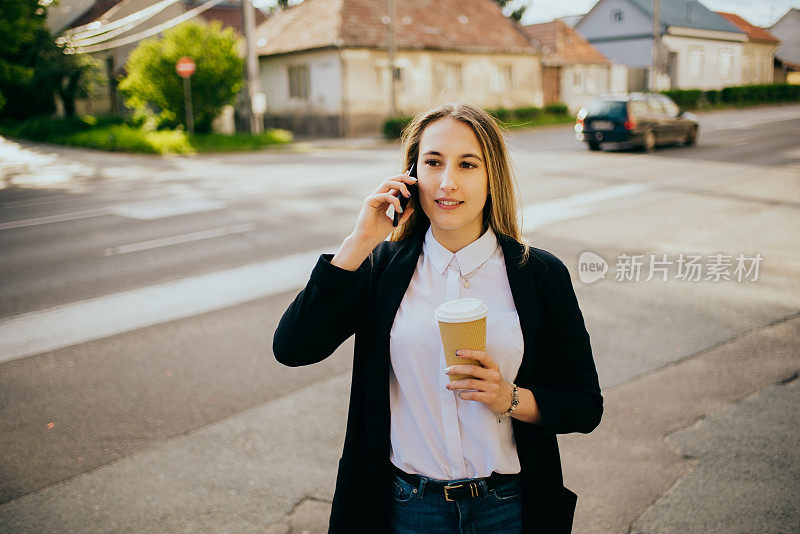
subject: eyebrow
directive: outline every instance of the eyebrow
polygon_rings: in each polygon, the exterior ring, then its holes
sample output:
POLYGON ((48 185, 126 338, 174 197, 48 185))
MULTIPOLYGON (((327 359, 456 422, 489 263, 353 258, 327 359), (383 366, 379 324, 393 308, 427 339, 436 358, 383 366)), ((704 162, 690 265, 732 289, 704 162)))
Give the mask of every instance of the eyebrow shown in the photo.
MULTIPOLYGON (((482 162, 482 159, 478 156, 477 155, 470 153, 466 153, 468 154, 463 154, 459 157, 463 158, 467 158, 470 157, 475 158, 482 162)), ((429 151, 423 154, 424 155, 434 155, 442 157, 444 156, 440 153, 436 151, 429 151)))

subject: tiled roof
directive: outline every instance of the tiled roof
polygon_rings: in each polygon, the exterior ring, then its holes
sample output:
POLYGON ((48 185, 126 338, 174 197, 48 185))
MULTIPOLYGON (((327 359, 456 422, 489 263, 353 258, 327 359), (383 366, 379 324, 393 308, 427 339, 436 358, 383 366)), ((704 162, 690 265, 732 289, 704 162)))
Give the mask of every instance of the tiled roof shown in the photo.
POLYGON ((606 64, 610 61, 575 30, 560 19, 552 22, 529 25, 521 27, 524 33, 541 46, 543 65, 555 65, 589 63, 601 63, 606 64))
MULTIPOLYGON (((398 49, 433 49, 478 52, 502 52, 539 53, 521 32, 518 25, 504 16, 496 3, 491 0, 406 0, 395 4, 395 23, 396 45, 398 49)), ((386 2, 375 0, 306 0, 300 4, 273 15, 257 28, 256 40, 260 56, 325 47, 354 47, 387 48, 386 2)))
MULTIPOLYGON (((224 27, 233 27, 239 34, 243 34, 242 27, 243 27, 242 10, 241 6, 232 6, 223 5, 221 6, 216 6, 202 12, 199 16, 207 21, 220 21, 224 27)), ((255 24, 257 25, 265 21, 267 17, 259 9, 254 10, 255 18, 255 24)))
POLYGON ((717 13, 746 33, 751 41, 757 41, 779 43, 779 39, 775 38, 770 32, 765 29, 750 23, 738 15, 731 13, 717 11, 717 13))
MULTIPOLYGON (((742 33, 738 28, 696 0, 660 0, 659 11, 659 20, 662 25, 742 33)), ((628 0, 640 8, 652 19, 653 15, 653 0, 628 0)))

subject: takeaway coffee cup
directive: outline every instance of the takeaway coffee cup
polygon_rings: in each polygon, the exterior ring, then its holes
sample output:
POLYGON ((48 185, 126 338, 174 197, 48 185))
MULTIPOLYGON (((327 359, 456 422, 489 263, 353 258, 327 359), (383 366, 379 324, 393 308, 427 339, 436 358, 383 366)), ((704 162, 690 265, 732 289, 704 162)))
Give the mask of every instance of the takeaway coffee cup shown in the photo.
MULTIPOLYGON (((435 315, 438 322, 447 367, 457 364, 480 365, 477 361, 460 357, 455 354, 456 350, 465 349, 485 351, 487 306, 478 298, 464 298, 443 303, 437 308, 435 315)), ((450 382, 471 376, 467 375, 454 375, 450 374, 450 382)))

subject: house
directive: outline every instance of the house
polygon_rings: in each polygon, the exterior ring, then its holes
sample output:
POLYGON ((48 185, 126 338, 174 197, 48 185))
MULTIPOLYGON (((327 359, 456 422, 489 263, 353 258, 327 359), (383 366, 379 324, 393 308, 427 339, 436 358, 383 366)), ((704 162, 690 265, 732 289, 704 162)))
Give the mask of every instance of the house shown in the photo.
POLYGON ((394 3, 395 81, 395 102, 393 106, 389 52, 391 19, 387 11, 387 2, 372 0, 307 0, 272 16, 257 28, 256 42, 260 59, 261 86, 268 99, 265 126, 287 128, 299 135, 353 136, 378 133, 395 108, 398 115, 411 115, 439 102, 461 100, 486 108, 503 107, 542 106, 543 98, 540 53, 492 0, 410 0, 394 3))
POLYGON ((800 9, 792 8, 787 11, 769 30, 771 34, 780 39, 781 43, 775 54, 775 83, 781 83, 800 84, 800 9))
MULTIPOLYGON (((747 34, 716 13, 708 9, 696 0, 660 0, 659 16, 660 47, 657 71, 661 74, 658 83, 658 89, 674 88, 681 89, 717 89, 742 83, 742 63, 744 55, 744 42, 748 39, 747 34)), ((599 0, 577 25, 576 29, 608 58, 632 68, 649 69, 652 61, 653 33, 653 0, 599 0)))
MULTIPOLYGON (((127 37, 135 36, 161 25, 169 26, 172 21, 196 8, 197 14, 190 19, 204 21, 220 21, 224 27, 232 27, 237 33, 242 34, 242 13, 241 0, 223 0, 215 2, 210 8, 203 9, 204 0, 96 0, 66 26, 65 33, 76 38, 87 35, 87 39, 73 41, 76 51, 88 53, 103 62, 109 82, 108 92, 101 96, 76 102, 76 110, 79 114, 88 113, 121 113, 124 108, 116 91, 117 79, 125 73, 125 65, 131 52, 139 45, 142 39, 124 43, 127 37), (92 36, 97 30, 106 27, 114 28, 118 25, 122 25, 108 33, 114 35, 106 40, 101 40, 105 35, 92 36), (94 39, 101 41, 93 44, 94 39)), ((263 22, 267 17, 256 9, 256 22, 263 22)))
POLYGON ((562 19, 550 22, 523 26, 522 31, 541 48, 542 54, 544 100, 545 105, 562 101, 573 113, 578 111, 584 103, 592 98, 602 94, 627 92, 627 69, 623 66, 613 64, 562 19))
POLYGON ((772 84, 774 72, 773 66, 776 51, 780 41, 766 30, 750 23, 738 15, 724 12, 716 12, 746 34, 748 38, 743 47, 742 84, 772 84))

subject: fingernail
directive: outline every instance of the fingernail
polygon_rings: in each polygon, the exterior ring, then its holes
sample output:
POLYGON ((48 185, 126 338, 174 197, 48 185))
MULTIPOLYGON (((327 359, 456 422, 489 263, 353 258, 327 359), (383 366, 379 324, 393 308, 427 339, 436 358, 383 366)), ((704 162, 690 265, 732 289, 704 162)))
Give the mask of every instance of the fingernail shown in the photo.
POLYGON ((461 351, 459 350, 458 350, 454 353, 457 355, 461 355, 461 351))

